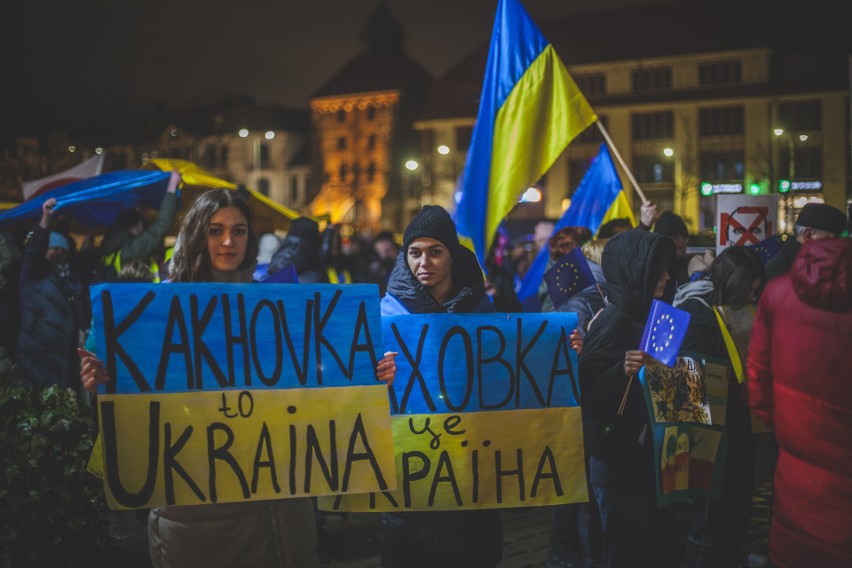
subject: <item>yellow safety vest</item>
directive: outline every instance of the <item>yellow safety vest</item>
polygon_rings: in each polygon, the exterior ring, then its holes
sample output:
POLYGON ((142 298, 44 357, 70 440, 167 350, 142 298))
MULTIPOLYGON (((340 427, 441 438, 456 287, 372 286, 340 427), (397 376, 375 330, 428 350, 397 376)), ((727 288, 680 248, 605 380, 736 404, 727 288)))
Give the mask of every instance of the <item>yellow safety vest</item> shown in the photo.
MULTIPOLYGON (((104 256, 103 261, 105 266, 114 269, 117 275, 121 269, 121 251, 119 250, 104 256)), ((152 283, 160 283, 159 270, 159 265, 153 258, 149 258, 149 270, 153 276, 152 283)))
POLYGON ((351 274, 346 270, 342 270, 339 274, 333 267, 327 267, 327 274, 329 282, 333 284, 337 284, 341 283, 341 275, 342 277, 343 283, 349 284, 352 283, 352 279, 351 274))

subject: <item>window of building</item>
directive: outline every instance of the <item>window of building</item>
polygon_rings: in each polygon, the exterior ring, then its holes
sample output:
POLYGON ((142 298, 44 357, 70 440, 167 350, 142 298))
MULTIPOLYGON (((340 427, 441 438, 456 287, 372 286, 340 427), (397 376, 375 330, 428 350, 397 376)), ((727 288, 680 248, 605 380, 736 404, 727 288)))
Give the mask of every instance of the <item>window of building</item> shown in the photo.
POLYGON ((216 161, 217 153, 217 149, 216 145, 211 143, 212 144, 206 144, 203 151, 200 162, 202 167, 207 168, 215 168, 217 165, 216 161))
POLYGON ((744 110, 742 106, 734 106, 730 107, 723 107, 699 109, 699 135, 703 136, 726 135, 742 135, 744 132, 744 110))
POLYGON ((575 82, 586 97, 592 97, 598 95, 604 95, 606 92, 606 75, 603 73, 596 73, 594 74, 583 74, 574 76, 575 82))
POLYGON ((659 67, 657 68, 643 68, 634 70, 632 74, 632 85, 634 91, 665 89, 672 88, 672 72, 670 67, 659 67))
POLYGON ((571 195, 576 190, 594 159, 594 155, 590 157, 570 160, 568 165, 569 169, 569 184, 571 195))
POLYGON ((669 139, 673 138, 673 112, 669 111, 664 112, 642 113, 637 113, 632 115, 632 140, 669 139))
POLYGON ((633 172, 636 178, 639 183, 673 183, 674 163, 672 159, 661 156, 634 156, 633 161, 633 172))
POLYGON ((264 177, 258 179, 258 191, 263 195, 269 197, 270 193, 270 183, 268 179, 264 177))
POLYGON ((370 134, 368 137, 367 142, 367 146, 368 150, 374 150, 376 146, 376 142, 377 138, 375 134, 370 134))
POLYGON ((298 176, 294 175, 289 175, 289 193, 290 203, 293 205, 299 205, 301 202, 301 198, 299 184, 299 180, 298 176))
POLYGON ((821 146, 814 146, 808 147, 800 146, 796 140, 793 148, 794 162, 794 169, 790 168, 790 148, 789 144, 780 144, 779 155, 779 171, 783 175, 788 176, 794 180, 813 179, 822 179, 823 174, 822 167, 822 150, 821 146))
POLYGON ((467 151, 471 140, 473 130, 473 126, 461 126, 456 128, 456 146, 460 152, 467 151))
POLYGON ((368 106, 366 110, 366 117, 368 121, 372 121, 374 120, 376 115, 376 111, 375 107, 372 106, 368 106))
POLYGON ((819 100, 813 101, 804 101, 778 104, 778 112, 779 126, 785 130, 794 134, 804 131, 817 131, 821 130, 821 104, 819 100))
POLYGON ((337 111, 337 122, 342 123, 346 121, 346 112, 342 109, 337 111))
POLYGON ((226 168, 228 163, 229 155, 229 147, 226 143, 219 147, 219 158, 218 167, 222 168, 226 168))
POLYGON ((699 65, 699 83, 702 85, 708 85, 734 83, 738 83, 742 81, 742 68, 741 61, 737 60, 721 60, 703 63, 699 65))
POLYGON ((338 137, 336 141, 336 144, 337 150, 345 150, 346 148, 347 142, 346 137, 338 137))
POLYGON ((374 162, 370 162, 367 168, 366 173, 367 181, 370 182, 374 181, 376 170, 376 166, 374 162))
POLYGON ((339 168, 339 178, 341 182, 345 181, 348 174, 348 168, 346 164, 341 164, 339 168))
POLYGON ((268 144, 264 143, 258 143, 255 164, 257 168, 264 169, 269 167, 269 148, 268 144))
POLYGON ((744 151, 733 151, 731 152, 702 152, 699 158, 699 174, 702 181, 713 181, 742 180, 744 177, 744 151))
MULTIPOLYGON (((600 129, 594 124, 592 124, 583 131, 575 140, 576 143, 601 144, 604 139, 600 129)), ((608 124, 608 118, 604 115, 598 115, 599 120, 604 128, 607 128, 608 124)))

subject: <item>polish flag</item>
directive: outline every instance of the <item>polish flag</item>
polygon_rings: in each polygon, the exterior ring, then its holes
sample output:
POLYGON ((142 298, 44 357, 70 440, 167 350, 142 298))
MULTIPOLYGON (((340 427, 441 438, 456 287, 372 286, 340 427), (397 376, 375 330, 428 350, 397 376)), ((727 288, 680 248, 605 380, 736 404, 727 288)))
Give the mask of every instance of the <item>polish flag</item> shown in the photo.
POLYGON ((52 189, 74 182, 101 174, 105 155, 101 154, 92 157, 78 165, 66 170, 50 176, 36 180, 22 183, 24 201, 28 200, 52 189))

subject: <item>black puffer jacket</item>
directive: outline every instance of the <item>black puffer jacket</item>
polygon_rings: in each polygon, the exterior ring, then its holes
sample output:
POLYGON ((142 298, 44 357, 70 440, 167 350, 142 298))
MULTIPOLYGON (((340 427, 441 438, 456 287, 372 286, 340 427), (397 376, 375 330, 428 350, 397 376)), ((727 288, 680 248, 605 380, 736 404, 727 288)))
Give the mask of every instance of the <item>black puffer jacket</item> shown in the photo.
POLYGON ((602 256, 603 271, 606 278, 609 304, 593 323, 584 340, 584 346, 579 357, 579 367, 585 435, 588 454, 604 462, 628 464, 642 460, 642 447, 650 448, 650 432, 646 432, 643 445, 640 439, 643 430, 649 421, 640 383, 636 378, 632 383, 623 416, 616 415, 628 384, 623 368, 626 351, 639 349, 644 328, 657 284, 664 270, 668 270, 675 257, 674 241, 666 237, 635 229, 618 235, 608 242, 602 256))
POLYGON ((45 256, 48 248, 50 231, 37 226, 29 244, 24 251, 21 275, 21 329, 17 348, 13 380, 15 384, 30 387, 46 387, 54 384, 79 390, 79 359, 75 351, 83 321, 82 306, 82 289, 79 283, 60 276, 45 256))

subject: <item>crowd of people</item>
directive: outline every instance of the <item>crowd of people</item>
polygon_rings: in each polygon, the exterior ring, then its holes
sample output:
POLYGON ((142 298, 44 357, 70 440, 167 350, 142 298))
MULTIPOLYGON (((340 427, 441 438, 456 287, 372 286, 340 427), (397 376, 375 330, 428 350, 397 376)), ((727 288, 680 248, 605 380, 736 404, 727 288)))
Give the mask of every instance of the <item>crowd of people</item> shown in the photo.
MULTIPOLYGON (((99 248, 77 251, 70 233, 52 218, 55 201, 48 200, 25 248, 16 250, 21 234, 0 240, 3 334, 1 372, 10 372, 13 383, 35 388, 53 384, 89 390, 110 379, 100 359, 81 348, 90 319, 85 285, 98 280, 246 283, 292 268, 300 283, 376 283, 380 290, 382 315, 522 311, 515 291, 537 252, 546 247, 548 268, 578 247, 589 262, 595 283, 556 306, 544 281, 537 283, 537 310, 578 313, 572 345, 578 352, 589 503, 554 507, 548 567, 740 566, 752 502, 755 450, 749 409, 774 428, 779 450, 769 554, 777 566, 852 566, 852 498, 852 388, 844 378, 852 363, 852 240, 839 236, 848 228, 845 214, 825 204, 808 204, 799 215, 794 234, 767 266, 748 248, 733 245, 714 258, 712 251, 687 254, 688 228, 679 216, 644 203, 638 228, 623 219, 608 223, 595 234, 587 227, 545 228, 539 242, 516 243, 500 234, 483 271, 472 253, 460 244, 452 218, 442 207, 427 206, 407 225, 399 245, 392 233, 381 232, 371 241, 331 226, 323 232, 312 218, 294 219, 285 238, 255 234, 250 209, 236 192, 213 190, 202 195, 182 219, 173 256, 163 257, 163 237, 175 221, 179 176, 174 173, 156 221, 149 226, 137 211, 120 215, 99 248), (654 299, 670 303, 692 315, 682 350, 722 359, 730 370, 725 422, 728 443, 720 497, 695 497, 686 505, 658 507, 652 435, 640 383, 634 379, 649 355, 637 349, 654 299), (756 305, 756 314, 744 385, 738 382, 713 307, 756 305), (688 531, 676 531, 678 521, 688 524, 688 531), (673 537, 688 532, 685 542, 673 537)), ((153 509, 148 517, 150 557, 155 566, 245 565, 317 566, 316 520, 309 499, 153 509)), ((472 511, 384 514, 381 522, 383 566, 496 566, 502 560, 502 526, 498 509, 472 511)), ((394 380, 394 354, 388 352, 375 371, 380 380, 394 380)))

